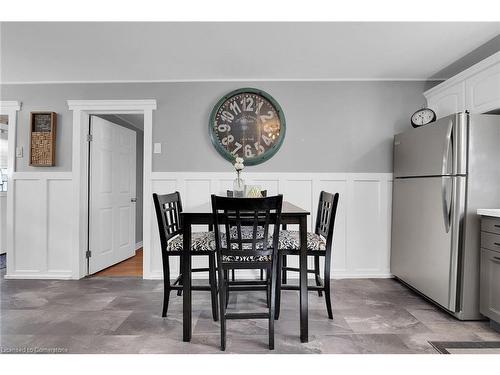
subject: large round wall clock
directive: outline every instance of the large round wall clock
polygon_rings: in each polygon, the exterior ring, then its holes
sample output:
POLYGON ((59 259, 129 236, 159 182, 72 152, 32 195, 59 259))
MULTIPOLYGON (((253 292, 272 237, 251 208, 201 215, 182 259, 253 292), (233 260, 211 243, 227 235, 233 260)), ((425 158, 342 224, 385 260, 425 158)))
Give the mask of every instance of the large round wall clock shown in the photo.
POLYGON ((250 88, 243 88, 231 92, 219 100, 212 111, 209 123, 209 132, 212 142, 216 149, 223 157, 232 162, 237 157, 243 158, 246 165, 254 165, 262 163, 272 157, 278 150, 283 142, 285 135, 285 118, 282 110, 278 103, 268 94, 261 90, 250 88))

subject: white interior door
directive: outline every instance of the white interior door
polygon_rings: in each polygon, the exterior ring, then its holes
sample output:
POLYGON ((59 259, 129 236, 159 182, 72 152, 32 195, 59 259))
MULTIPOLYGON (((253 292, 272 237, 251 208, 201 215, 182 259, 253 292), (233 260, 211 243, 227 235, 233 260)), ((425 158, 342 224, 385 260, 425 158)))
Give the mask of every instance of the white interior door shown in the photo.
POLYGON ((135 255, 135 232, 136 156, 136 132, 95 116, 91 116, 90 126, 92 137, 90 144, 90 188, 89 197, 90 201, 89 244, 90 255, 89 262, 89 274, 92 274, 135 255))

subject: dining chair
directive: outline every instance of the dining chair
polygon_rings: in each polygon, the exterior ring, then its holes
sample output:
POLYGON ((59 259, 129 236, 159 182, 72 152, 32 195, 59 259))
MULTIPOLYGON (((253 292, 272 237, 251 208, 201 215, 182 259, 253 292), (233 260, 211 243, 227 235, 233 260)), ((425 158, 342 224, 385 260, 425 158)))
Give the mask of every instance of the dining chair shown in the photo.
MULTIPOLYGON (((183 247, 183 230, 181 222, 182 205, 179 191, 169 194, 159 195, 154 192, 153 197, 157 219, 161 246, 163 269, 164 291, 162 317, 166 317, 168 308, 170 292, 172 290, 177 290, 180 296, 182 292, 182 258, 186 253, 183 247), (169 258, 172 256, 179 256, 180 261, 179 270, 179 275, 172 285, 170 279, 170 273, 169 258)), ((192 286, 192 290, 209 290, 211 294, 212 313, 214 322, 218 320, 216 268, 215 257, 215 239, 214 232, 210 231, 206 232, 193 232, 191 250, 189 256, 208 256, 209 268, 193 268, 191 272, 208 272, 209 276, 209 286, 203 285, 192 286)))
MULTIPOLYGON (((233 192, 232 190, 228 190, 226 191, 227 197, 233 197, 233 192)), ((263 280, 264 278, 264 270, 261 269, 260 272, 260 280, 263 280)), ((262 197, 266 197, 267 195, 267 190, 261 190, 261 193, 262 197)), ((231 272, 231 276, 233 282, 235 279, 235 271, 233 270, 231 272)))
POLYGON ((278 256, 278 248, 279 226, 281 221, 282 195, 263 198, 238 198, 222 197, 211 195, 218 270, 220 319, 221 333, 221 351, 226 349, 226 319, 268 319, 269 329, 269 349, 274 349, 274 325, 276 292, 278 256), (269 301, 266 312, 244 312, 226 313, 226 293, 228 289, 237 290, 261 290, 265 291, 269 301), (243 285, 238 285, 238 281, 231 282, 227 276, 227 271, 236 269, 265 269, 269 276, 265 282, 256 280, 251 287, 246 281, 243 285))
MULTIPOLYGON (((332 249, 334 227, 339 197, 338 193, 333 194, 323 191, 320 194, 316 219, 315 232, 307 232, 307 256, 314 256, 314 269, 308 271, 308 273, 313 273, 315 277, 316 286, 308 286, 308 290, 317 290, 320 297, 324 291, 327 310, 329 319, 333 319, 331 300, 330 277, 332 249), (324 257, 324 281, 320 275, 320 257, 324 257)), ((287 271, 299 272, 299 268, 287 267, 287 255, 300 255, 300 237, 298 231, 285 230, 281 230, 279 240, 279 257, 278 272, 281 273, 281 281, 278 277, 277 286, 276 317, 279 318, 281 290, 299 290, 298 286, 287 285, 287 271)))

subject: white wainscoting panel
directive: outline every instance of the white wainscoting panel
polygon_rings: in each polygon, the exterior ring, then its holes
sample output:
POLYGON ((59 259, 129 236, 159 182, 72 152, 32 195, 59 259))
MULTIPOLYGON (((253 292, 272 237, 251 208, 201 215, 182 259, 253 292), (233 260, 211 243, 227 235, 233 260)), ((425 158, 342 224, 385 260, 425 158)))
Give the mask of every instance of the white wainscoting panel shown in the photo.
POLYGON ((9 249, 9 253, 7 258, 8 266, 6 278, 71 278, 72 237, 73 199, 73 186, 71 173, 63 172, 47 172, 43 173, 23 172, 18 172, 13 174, 12 182, 9 186, 9 194, 13 194, 14 207, 13 234, 13 248, 9 249))
MULTIPOLYGON (((334 278, 373 277, 390 277, 390 241, 392 190, 392 173, 244 173, 243 177, 247 184, 260 185, 262 189, 268 189, 268 195, 280 193, 284 195, 284 199, 305 209, 310 210, 311 216, 308 221, 310 231, 314 226, 318 200, 320 191, 339 192, 340 196, 334 234, 334 244, 332 262, 334 278)), ((161 194, 180 191, 184 208, 189 208, 208 202, 211 194, 225 194, 226 189, 232 189, 232 183, 235 177, 234 173, 203 172, 152 172, 152 191, 161 194)), ((150 232, 152 243, 151 264, 146 266, 144 277, 150 279, 162 278, 162 265, 157 223, 153 208, 151 215, 153 224, 150 232)), ((174 256, 170 264, 172 278, 178 276, 179 264, 174 256)), ((192 267, 207 267, 206 257, 195 257, 192 267)), ((289 265, 298 265, 298 257, 289 257, 289 265)), ((242 276, 256 275, 253 271, 240 271, 242 276)), ((198 226, 194 231, 207 230, 202 226, 198 226)), ((195 277, 206 278, 204 274, 196 274, 195 277)), ((290 273, 290 277, 299 277, 290 273)))

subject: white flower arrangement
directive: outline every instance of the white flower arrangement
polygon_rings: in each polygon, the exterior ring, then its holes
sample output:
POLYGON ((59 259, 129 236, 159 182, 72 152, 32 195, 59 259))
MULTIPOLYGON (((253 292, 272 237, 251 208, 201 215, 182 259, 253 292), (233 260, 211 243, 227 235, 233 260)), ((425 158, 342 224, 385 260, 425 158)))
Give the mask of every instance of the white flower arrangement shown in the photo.
POLYGON ((240 158, 241 157, 236 157, 234 166, 235 170, 239 173, 240 171, 244 169, 244 159, 240 158))

